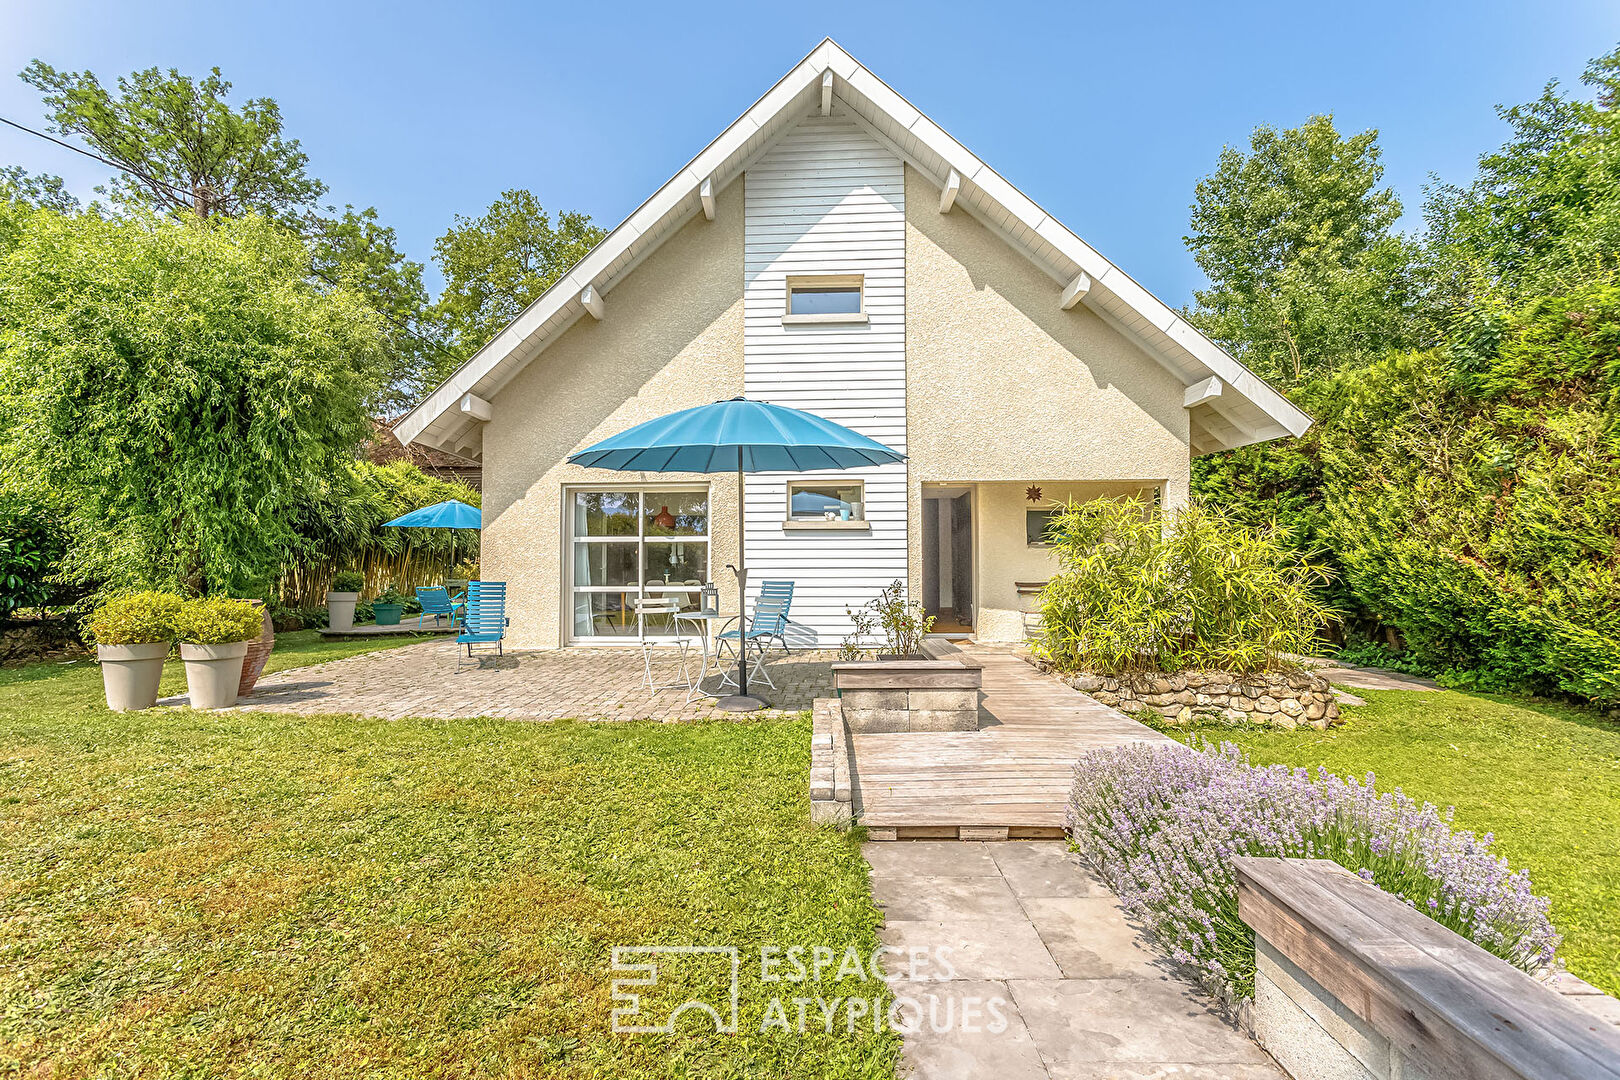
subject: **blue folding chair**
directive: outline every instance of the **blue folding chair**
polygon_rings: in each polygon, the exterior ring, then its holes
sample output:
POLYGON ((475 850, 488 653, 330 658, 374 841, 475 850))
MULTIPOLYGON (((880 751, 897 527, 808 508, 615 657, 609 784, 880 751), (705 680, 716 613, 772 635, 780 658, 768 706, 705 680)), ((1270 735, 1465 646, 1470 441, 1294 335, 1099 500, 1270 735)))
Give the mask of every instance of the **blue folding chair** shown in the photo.
POLYGON ((451 627, 456 624, 458 614, 465 606, 463 602, 451 600, 447 588, 441 587, 416 587, 415 593, 422 609, 417 623, 420 630, 425 617, 432 616, 436 621, 443 617, 449 617, 451 627))
POLYGON ((717 650, 722 646, 730 647, 734 651, 739 648, 754 654, 754 665, 750 678, 759 678, 774 689, 775 685, 764 666, 766 656, 774 640, 786 655, 789 651, 785 638, 794 585, 791 581, 763 581, 747 629, 746 641, 742 640, 741 628, 727 629, 716 636, 717 650))
MULTIPOLYGON (((506 582, 469 582, 463 619, 463 631, 457 638, 458 645, 465 645, 467 658, 472 660, 474 644, 494 644, 498 655, 503 655, 502 644, 508 621, 504 613, 506 589, 506 582)), ((461 654, 458 648, 457 673, 460 669, 461 654)))

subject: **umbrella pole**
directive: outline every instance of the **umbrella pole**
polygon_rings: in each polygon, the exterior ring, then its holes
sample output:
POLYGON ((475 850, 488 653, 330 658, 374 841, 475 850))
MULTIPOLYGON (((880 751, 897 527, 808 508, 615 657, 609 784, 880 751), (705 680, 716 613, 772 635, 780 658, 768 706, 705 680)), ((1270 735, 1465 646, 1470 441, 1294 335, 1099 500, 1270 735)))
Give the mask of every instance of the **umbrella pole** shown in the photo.
POLYGON ((745 551, 745 538, 746 524, 744 475, 740 452, 737 474, 738 513, 739 517, 737 580, 739 592, 738 693, 719 698, 715 706, 725 711, 747 712, 765 708, 768 703, 761 698, 749 694, 747 679, 747 646, 748 620, 746 604, 746 587, 747 575, 745 551))

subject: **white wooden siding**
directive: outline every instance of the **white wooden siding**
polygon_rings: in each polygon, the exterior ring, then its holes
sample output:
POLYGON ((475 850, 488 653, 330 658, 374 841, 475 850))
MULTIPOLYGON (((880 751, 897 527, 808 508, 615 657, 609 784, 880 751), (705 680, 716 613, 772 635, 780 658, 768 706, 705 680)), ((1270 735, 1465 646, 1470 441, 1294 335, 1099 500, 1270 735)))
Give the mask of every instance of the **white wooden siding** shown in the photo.
MULTIPOLYGON (((812 411, 905 453, 905 227, 903 162, 864 131, 835 100, 832 116, 805 116, 748 169, 746 183, 745 264, 745 393, 750 397, 812 411), (782 325, 788 275, 863 274, 867 324, 782 325)), ((791 615, 802 643, 834 647, 850 630, 845 608, 857 608, 907 572, 906 467, 902 464, 832 473, 755 475, 747 478, 746 553, 752 592, 765 579, 790 579, 796 583, 791 615), (788 480, 844 481, 863 479, 869 530, 784 530, 788 480)))

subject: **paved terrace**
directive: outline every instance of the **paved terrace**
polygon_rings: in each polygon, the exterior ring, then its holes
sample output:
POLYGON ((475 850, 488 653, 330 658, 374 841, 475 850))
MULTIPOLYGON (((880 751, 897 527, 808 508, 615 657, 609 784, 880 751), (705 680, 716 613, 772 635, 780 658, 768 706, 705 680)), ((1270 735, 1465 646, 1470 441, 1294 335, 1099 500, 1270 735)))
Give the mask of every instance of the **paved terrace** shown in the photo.
MULTIPOLYGON (((503 658, 483 653, 471 667, 464 658, 457 674, 456 644, 448 640, 433 640, 265 676, 240 708, 293 713, 351 713, 387 719, 410 717, 454 718, 483 716, 533 720, 683 720, 725 715, 706 697, 687 704, 685 689, 648 692, 643 685, 643 660, 640 648, 571 648, 542 651, 508 651, 503 658)), ((808 710, 814 698, 830 694, 833 651, 807 652, 778 657, 766 665, 778 689, 750 684, 782 712, 808 710)), ((659 650, 654 653, 654 679, 670 681, 679 675, 675 651, 659 650)), ((713 675, 704 685, 713 690, 718 681, 713 675)), ((695 677, 699 665, 693 659, 690 669, 695 677)))

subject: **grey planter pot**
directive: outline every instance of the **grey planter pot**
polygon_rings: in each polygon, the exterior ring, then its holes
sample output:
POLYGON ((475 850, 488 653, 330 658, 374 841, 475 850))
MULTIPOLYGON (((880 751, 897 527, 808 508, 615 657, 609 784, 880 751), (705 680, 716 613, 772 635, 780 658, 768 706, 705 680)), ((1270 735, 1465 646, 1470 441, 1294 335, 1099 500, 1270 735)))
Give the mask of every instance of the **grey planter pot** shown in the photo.
POLYGON ((243 641, 214 645, 181 644, 180 651, 186 672, 190 706, 197 709, 218 709, 236 705, 243 664, 250 642, 243 641))
POLYGON ((101 665, 108 708, 113 711, 137 711, 155 706, 164 662, 170 648, 169 641, 127 645, 98 645, 97 650, 101 665))
POLYGON ((327 597, 327 604, 329 611, 329 626, 331 630, 346 631, 353 629, 355 608, 360 598, 360 594, 356 592, 328 592, 327 597))

